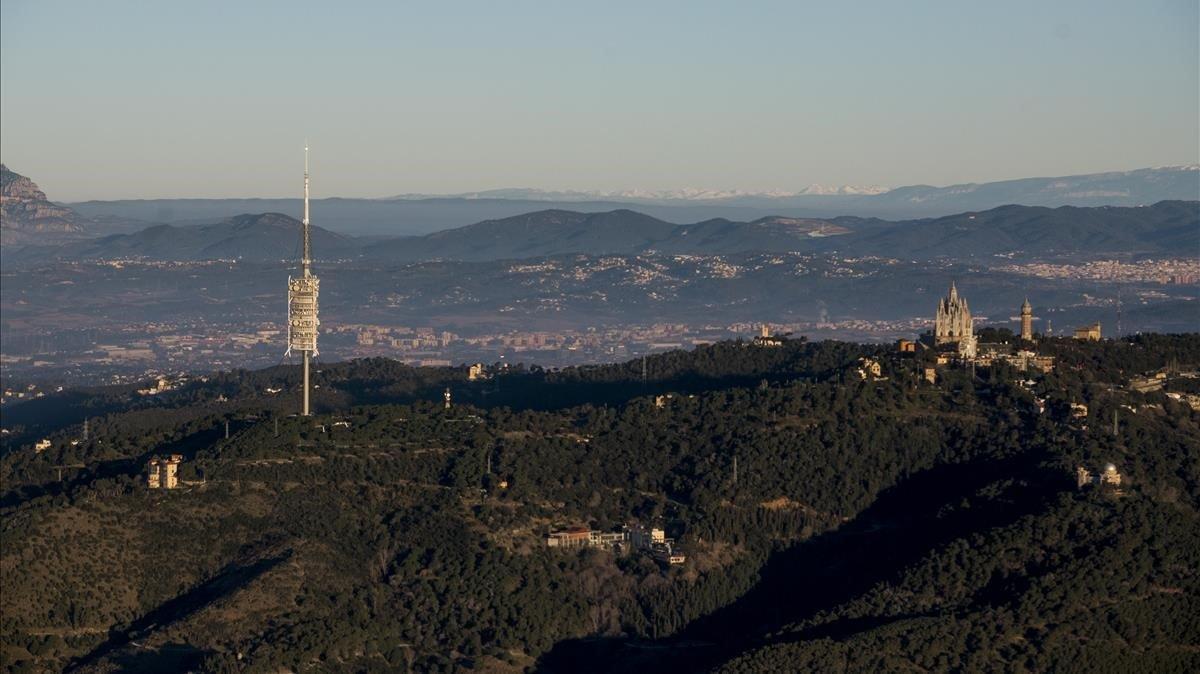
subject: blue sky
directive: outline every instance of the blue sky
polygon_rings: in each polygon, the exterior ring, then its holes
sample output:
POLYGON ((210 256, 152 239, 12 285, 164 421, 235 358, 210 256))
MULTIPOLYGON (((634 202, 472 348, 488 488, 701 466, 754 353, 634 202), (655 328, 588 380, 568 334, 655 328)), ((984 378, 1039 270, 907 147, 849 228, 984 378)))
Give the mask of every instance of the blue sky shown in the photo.
POLYGON ((52 0, 5 0, 0 6, 0 159, 35 180, 55 199, 217 196, 284 196, 294 194, 305 137, 313 148, 314 195, 379 196, 410 192, 456 192, 515 186, 554 189, 798 189, 810 184, 949 184, 1200 162, 1200 65, 1198 2, 630 2, 56 2, 52 0))

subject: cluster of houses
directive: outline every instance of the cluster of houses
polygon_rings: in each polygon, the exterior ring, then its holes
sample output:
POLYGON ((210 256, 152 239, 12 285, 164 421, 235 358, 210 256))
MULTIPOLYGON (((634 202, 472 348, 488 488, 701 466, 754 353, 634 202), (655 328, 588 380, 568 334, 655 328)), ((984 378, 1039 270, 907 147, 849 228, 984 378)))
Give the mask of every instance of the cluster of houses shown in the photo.
POLYGON ((593 530, 587 527, 574 527, 552 531, 545 538, 547 547, 565 549, 592 547, 607 549, 620 553, 638 550, 648 552, 655 560, 668 565, 678 565, 686 562, 686 556, 677 549, 674 539, 666 538, 664 529, 637 524, 624 526, 619 531, 607 532, 593 530))
POLYGON ((173 382, 168 378, 164 376, 159 376, 151 386, 137 390, 138 394, 146 396, 157 395, 174 389, 187 381, 187 376, 180 376, 177 382, 173 382))

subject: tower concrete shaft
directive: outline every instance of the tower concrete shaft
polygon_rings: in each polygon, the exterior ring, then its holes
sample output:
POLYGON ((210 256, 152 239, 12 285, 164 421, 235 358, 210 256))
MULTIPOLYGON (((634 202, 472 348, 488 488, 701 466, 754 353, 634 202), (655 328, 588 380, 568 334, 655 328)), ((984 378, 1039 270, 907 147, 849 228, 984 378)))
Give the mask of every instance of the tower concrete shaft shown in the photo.
POLYGON ((308 148, 306 143, 303 194, 301 277, 288 279, 288 339, 287 356, 296 350, 301 354, 303 366, 302 414, 308 417, 311 413, 310 401, 311 391, 311 360, 317 353, 317 337, 320 323, 318 313, 319 280, 312 272, 311 224, 309 199, 310 195, 310 183, 308 161, 308 148))

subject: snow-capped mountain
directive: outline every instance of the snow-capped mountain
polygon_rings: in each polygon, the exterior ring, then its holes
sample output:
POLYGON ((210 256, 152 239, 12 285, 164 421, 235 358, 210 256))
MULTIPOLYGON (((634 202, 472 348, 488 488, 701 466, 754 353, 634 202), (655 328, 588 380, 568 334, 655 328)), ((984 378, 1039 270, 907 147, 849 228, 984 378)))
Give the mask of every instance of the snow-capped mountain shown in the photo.
POLYGON ((408 193, 388 197, 397 200, 411 200, 436 198, 451 199, 494 199, 559 202, 610 201, 662 204, 682 202, 719 202, 743 199, 783 199, 809 195, 832 196, 876 195, 888 192, 887 188, 875 186, 832 186, 812 185, 799 190, 755 190, 689 188, 658 190, 639 189, 607 191, 560 191, 531 188, 506 188, 451 194, 408 193))
POLYGON ((564 203, 583 202, 617 202, 636 205, 673 206, 740 206, 764 208, 783 207, 819 207, 833 211, 896 215, 906 206, 937 204, 931 213, 982 209, 1008 203, 1031 205, 1138 205, 1173 199, 1200 200, 1200 164, 1181 165, 1069 176, 1025 178, 985 183, 968 183, 945 186, 913 185, 889 189, 878 186, 827 186, 816 184, 797 190, 759 190, 687 188, 666 190, 560 191, 524 188, 499 189, 446 195, 404 194, 389 198, 393 200, 415 200, 435 198, 469 200, 511 200, 564 203))
POLYGON ((832 186, 828 186, 817 184, 813 184, 795 194, 798 195, 843 196, 876 195, 888 192, 889 188, 878 186, 858 186, 854 185, 832 186))

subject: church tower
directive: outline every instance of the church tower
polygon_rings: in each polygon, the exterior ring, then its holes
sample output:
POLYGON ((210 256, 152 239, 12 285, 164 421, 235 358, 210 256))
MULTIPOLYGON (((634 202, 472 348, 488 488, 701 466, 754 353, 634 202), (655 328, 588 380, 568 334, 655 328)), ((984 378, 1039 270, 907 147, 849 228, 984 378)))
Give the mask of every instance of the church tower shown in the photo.
POLYGON ((974 336, 972 318, 966 299, 959 296, 955 285, 952 281, 948 295, 939 302, 935 319, 934 339, 935 345, 956 344, 959 355, 972 359, 976 353, 976 340, 974 336))
POLYGON ((1020 317, 1021 323, 1021 339, 1025 341, 1033 341, 1033 334, 1032 323, 1033 319, 1032 312, 1032 307, 1027 297, 1021 307, 1020 317))

